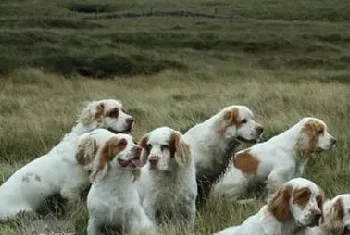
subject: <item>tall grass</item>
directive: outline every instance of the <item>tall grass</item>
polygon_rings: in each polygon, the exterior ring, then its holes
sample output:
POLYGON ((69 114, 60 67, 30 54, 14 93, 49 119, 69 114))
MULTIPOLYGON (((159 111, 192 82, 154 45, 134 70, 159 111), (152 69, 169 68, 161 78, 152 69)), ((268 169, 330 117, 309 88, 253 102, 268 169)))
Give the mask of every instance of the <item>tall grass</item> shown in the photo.
MULTIPOLYGON (((118 98, 122 100, 126 108, 136 119, 134 136, 137 140, 146 132, 160 126, 169 126, 175 129, 184 130, 196 123, 204 120, 226 106, 233 104, 243 104, 252 108, 256 114, 259 121, 264 124, 266 131, 264 137, 266 139, 288 128, 304 116, 313 116, 323 119, 329 126, 331 133, 338 138, 337 148, 329 152, 320 154, 308 165, 305 177, 309 178, 323 187, 327 196, 348 192, 349 165, 350 161, 349 132, 345 131, 350 122, 347 117, 350 111, 350 100, 349 84, 330 82, 326 84, 311 80, 302 82, 295 82, 315 75, 316 71, 305 71, 301 73, 290 71, 281 72, 258 70, 253 71, 249 68, 242 68, 230 74, 220 75, 220 70, 210 69, 197 70, 185 73, 173 71, 166 71, 150 77, 139 76, 131 78, 100 81, 77 77, 69 79, 34 69, 17 70, 4 80, 1 86, 0 102, 1 106, 0 118, 1 182, 22 165, 46 152, 59 141, 62 136, 73 126, 78 113, 85 101, 106 98, 118 98)), ((229 225, 236 224, 257 210, 264 202, 262 198, 252 205, 244 206, 213 199, 203 208, 199 210, 197 216, 195 234, 208 234, 229 225)), ((87 221, 86 211, 83 204, 79 208, 66 216, 76 222, 78 234, 84 234, 87 221)), ((168 228, 163 234, 182 234, 175 228, 168 228)), ((7 225, 1 228, 10 231, 7 225)))

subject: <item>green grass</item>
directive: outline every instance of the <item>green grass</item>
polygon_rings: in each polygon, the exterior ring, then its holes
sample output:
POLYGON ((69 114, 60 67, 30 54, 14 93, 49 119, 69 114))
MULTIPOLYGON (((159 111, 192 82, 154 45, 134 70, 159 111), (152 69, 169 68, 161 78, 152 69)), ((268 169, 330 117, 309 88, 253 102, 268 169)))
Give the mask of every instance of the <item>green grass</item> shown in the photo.
MULTIPOLYGON (((97 0, 81 1, 18 1, 3 0, 0 4, 0 120, 0 182, 5 181, 17 168, 50 150, 74 124, 78 113, 85 101, 106 98, 121 98, 125 107, 136 119, 134 136, 137 140, 146 132, 163 125, 184 131, 196 123, 206 119, 223 107, 234 104, 243 104, 251 107, 266 130, 264 137, 266 139, 288 128, 304 116, 313 116, 321 118, 329 125, 330 131, 338 140, 337 148, 313 158, 307 168, 305 177, 314 181, 323 187, 328 197, 349 192, 350 164, 349 132, 345 129, 350 125, 348 116, 350 112, 350 6, 346 0, 275 1, 242 0, 198 1, 137 0, 127 1, 97 0), (105 18, 116 13, 167 12, 184 10, 196 13, 215 14, 215 7, 217 15, 231 19, 192 17, 161 17, 105 18)), ((255 212, 264 204, 264 197, 258 197, 256 202, 245 206, 210 198, 208 204, 198 210, 194 232, 182 231, 178 228, 162 228, 161 234, 209 234, 230 225, 238 224, 255 212)), ((78 234, 84 234, 87 224, 87 215, 84 202, 68 213, 57 218, 72 221, 78 234)), ((28 219, 0 224, 0 234, 22 234, 21 229, 28 219)))

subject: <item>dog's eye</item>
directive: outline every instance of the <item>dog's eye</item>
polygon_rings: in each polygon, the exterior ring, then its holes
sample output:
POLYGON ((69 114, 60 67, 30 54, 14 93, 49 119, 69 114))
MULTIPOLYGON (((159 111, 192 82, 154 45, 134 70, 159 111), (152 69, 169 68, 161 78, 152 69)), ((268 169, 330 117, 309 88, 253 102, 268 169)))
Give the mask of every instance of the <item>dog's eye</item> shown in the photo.
POLYGON ((152 147, 153 146, 149 144, 146 146, 149 151, 152 147))
POLYGON ((109 117, 114 118, 118 118, 119 116, 119 110, 120 109, 116 108, 112 110, 108 113, 108 115, 109 117))
POLYGON ((318 134, 322 134, 323 132, 322 128, 321 130, 318 130, 318 134))
POLYGON ((244 119, 241 121, 243 124, 248 122, 247 121, 246 119, 245 119, 244 119))
POLYGON ((167 145, 162 145, 160 146, 162 151, 169 148, 169 146, 167 145))

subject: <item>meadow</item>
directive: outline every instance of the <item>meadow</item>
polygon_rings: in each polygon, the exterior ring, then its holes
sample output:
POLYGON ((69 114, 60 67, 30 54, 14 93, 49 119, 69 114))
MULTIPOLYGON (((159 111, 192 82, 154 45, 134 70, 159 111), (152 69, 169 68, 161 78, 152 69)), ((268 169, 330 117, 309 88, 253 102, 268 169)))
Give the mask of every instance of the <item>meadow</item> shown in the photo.
MULTIPOLYGON (((190 1, 146 0, 113 1, 27 0, 1 0, 0 8, 0 183, 4 182, 14 171, 33 159, 42 155, 56 145, 75 123, 84 102, 106 98, 120 99, 128 112, 134 116, 136 123, 133 135, 136 141, 146 132, 160 126, 167 126, 184 132, 196 123, 203 121, 224 107, 234 104, 242 104, 251 108, 265 128, 264 140, 287 129, 303 117, 312 116, 322 119, 328 124, 330 131, 337 139, 337 147, 330 151, 321 153, 313 157, 307 166, 305 177, 319 184, 324 190, 327 197, 350 192, 350 118, 350 3, 346 0, 297 0, 293 1, 255 0, 194 0, 190 1)), ((213 233, 231 225, 237 224, 256 212, 266 202, 258 194, 256 202, 244 206, 211 197, 207 204, 198 210, 194 231, 183 231, 179 228, 163 228, 160 234, 175 235, 186 234, 201 235, 213 233)), ((55 219, 69 221, 74 225, 76 234, 85 234, 88 218, 84 203, 55 219)), ((13 222, 0 224, 0 235, 32 234, 22 229, 27 222, 26 218, 13 222)))

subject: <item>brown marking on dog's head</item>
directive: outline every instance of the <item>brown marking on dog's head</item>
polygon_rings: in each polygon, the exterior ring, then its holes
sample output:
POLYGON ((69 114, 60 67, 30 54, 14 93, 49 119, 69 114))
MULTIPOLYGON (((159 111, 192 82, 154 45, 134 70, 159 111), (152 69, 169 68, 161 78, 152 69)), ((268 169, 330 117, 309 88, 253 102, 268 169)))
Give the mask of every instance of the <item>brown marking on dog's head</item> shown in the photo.
POLYGON ((148 133, 144 135, 139 142, 139 144, 143 149, 141 156, 141 161, 144 165, 145 164, 150 153, 150 149, 147 143, 148 143, 148 138, 149 134, 148 133))
POLYGON ((341 197, 339 197, 332 205, 329 213, 325 219, 325 228, 333 234, 342 234, 344 230, 343 218, 344 216, 343 201, 341 197))
POLYGON ((104 170, 107 165, 108 162, 113 160, 120 152, 124 150, 127 145, 127 140, 123 138, 121 139, 120 139, 116 137, 111 137, 102 148, 98 156, 98 163, 93 172, 92 173, 91 177, 94 181, 96 177, 96 176, 100 171, 104 170))
POLYGON ((119 108, 114 108, 112 109, 107 111, 106 117, 107 116, 113 118, 118 118, 119 116, 119 112, 120 112, 119 108))
POLYGON ((320 193, 318 194, 316 198, 318 207, 319 208, 321 212, 321 217, 323 221, 324 218, 323 209, 323 205, 325 198, 324 193, 320 188, 320 193))
POLYGON ((238 128, 242 126, 243 124, 242 120, 240 120, 239 115, 239 109, 237 108, 230 108, 232 109, 225 110, 221 120, 220 122, 219 131, 220 133, 224 133, 229 126, 236 126, 236 128, 238 128))
POLYGON ((317 120, 308 120, 304 125, 301 131, 301 135, 298 141, 298 146, 300 153, 301 157, 307 157, 309 156, 317 150, 317 144, 319 135, 323 135, 325 132, 325 128, 324 124, 317 120))
POLYGON ((293 189, 292 186, 283 186, 283 187, 279 189, 277 193, 268 204, 268 210, 278 221, 283 222, 288 220, 292 217, 291 216, 289 208, 289 202, 291 198, 293 189))
POLYGON ((179 132, 175 132, 175 131, 171 133, 169 140, 169 146, 170 158, 175 158, 176 162, 180 165, 178 166, 183 166, 183 164, 185 164, 190 156, 190 147, 186 144, 184 143, 182 139, 182 134, 179 132))
POLYGON ((256 174, 256 173, 259 163, 258 159, 253 156, 250 152, 251 151, 247 150, 236 154, 233 159, 233 163, 234 167, 246 173, 251 174, 256 174))
POLYGON ((303 187, 305 188, 296 189, 294 190, 293 197, 293 203, 299 205, 299 207, 304 208, 307 204, 310 198, 311 194, 312 194, 310 189, 307 187, 303 187))

